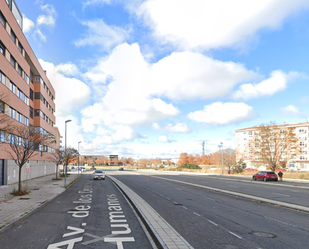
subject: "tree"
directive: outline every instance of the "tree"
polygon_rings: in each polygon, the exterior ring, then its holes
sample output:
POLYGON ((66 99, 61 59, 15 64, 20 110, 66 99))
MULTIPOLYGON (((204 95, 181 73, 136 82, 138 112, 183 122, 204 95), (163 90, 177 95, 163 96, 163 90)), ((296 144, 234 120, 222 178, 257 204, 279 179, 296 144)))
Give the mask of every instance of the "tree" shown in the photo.
POLYGON ((23 125, 16 125, 6 129, 7 135, 7 140, 9 144, 9 147, 5 147, 5 150, 9 156, 16 164, 19 168, 18 192, 22 192, 21 175, 21 171, 23 166, 32 158, 47 151, 47 147, 55 141, 46 134, 44 135, 40 133, 35 133, 32 129, 27 126, 23 125))
POLYGON ((236 165, 232 167, 232 172, 235 173, 239 173, 244 172, 242 171, 246 168, 246 164, 243 160, 239 160, 236 165))
POLYGON ((230 174, 233 166, 236 164, 236 151, 233 149, 229 148, 222 150, 223 156, 223 162, 224 166, 228 168, 228 174, 230 174))
POLYGON ((273 172, 276 168, 280 168, 285 166, 289 160, 293 158, 297 152, 298 148, 297 144, 298 140, 294 132, 294 127, 281 127, 277 125, 272 124, 270 125, 260 125, 257 129, 254 134, 254 140, 249 145, 250 152, 254 153, 258 160, 268 165, 273 172))
POLYGON ((189 163, 188 158, 188 154, 186 153, 181 153, 179 157, 179 159, 177 163, 177 165, 181 165, 184 164, 189 163))
POLYGON ((59 148, 58 148, 56 149, 55 149, 54 153, 51 154, 49 158, 54 162, 55 162, 56 166, 56 175, 55 179, 58 179, 58 170, 59 164, 61 164, 64 159, 64 150, 59 148))
POLYGON ((104 161, 104 158, 102 157, 100 157, 95 160, 95 161, 97 165, 103 165, 104 161))

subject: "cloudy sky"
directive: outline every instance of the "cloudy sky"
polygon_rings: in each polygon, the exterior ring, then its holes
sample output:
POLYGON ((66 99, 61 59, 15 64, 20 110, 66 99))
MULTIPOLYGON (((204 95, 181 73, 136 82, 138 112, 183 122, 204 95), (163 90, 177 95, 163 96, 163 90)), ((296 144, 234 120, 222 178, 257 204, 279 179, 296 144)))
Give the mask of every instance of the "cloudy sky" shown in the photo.
POLYGON ((134 0, 70 0, 62 1, 40 0, 33 1, 15 0, 24 16, 24 32, 33 50, 39 59, 56 91, 56 124, 64 137, 65 120, 72 119, 67 125, 67 144, 76 148, 80 140, 80 154, 116 154, 120 156, 137 158, 174 157, 182 152, 193 154, 202 154, 202 142, 205 142, 205 153, 217 151, 219 142, 223 142, 224 148, 235 148, 234 130, 266 123, 296 123, 308 121, 309 89, 309 0, 303 0, 134 0))

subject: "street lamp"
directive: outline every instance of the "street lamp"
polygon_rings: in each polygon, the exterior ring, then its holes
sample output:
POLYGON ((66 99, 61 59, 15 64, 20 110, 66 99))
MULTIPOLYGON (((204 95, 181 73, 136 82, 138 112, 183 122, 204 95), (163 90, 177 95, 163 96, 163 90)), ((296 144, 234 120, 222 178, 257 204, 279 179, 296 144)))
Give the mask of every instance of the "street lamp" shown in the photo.
POLYGON ((65 172, 65 181, 64 185, 66 188, 66 184, 67 170, 67 156, 66 152, 67 138, 66 133, 67 127, 67 123, 72 121, 70 120, 66 120, 65 123, 65 170, 64 168, 65 172))
POLYGON ((79 172, 80 158, 79 149, 79 145, 81 142, 80 140, 78 143, 78 167, 77 168, 78 174, 79 176, 79 172))
POLYGON ((175 149, 175 166, 176 166, 175 170, 177 171, 177 151, 175 149))
POLYGON ((218 146, 220 151, 221 148, 221 152, 222 166, 222 176, 224 174, 223 165, 223 144, 221 141, 219 145, 218 146))

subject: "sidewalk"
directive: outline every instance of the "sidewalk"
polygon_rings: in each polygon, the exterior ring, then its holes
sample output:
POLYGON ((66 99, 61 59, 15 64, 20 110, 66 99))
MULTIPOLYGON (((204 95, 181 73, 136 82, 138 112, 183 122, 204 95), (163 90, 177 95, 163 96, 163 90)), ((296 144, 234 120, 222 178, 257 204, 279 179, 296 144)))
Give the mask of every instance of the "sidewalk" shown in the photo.
MULTIPOLYGON (((27 188, 30 192, 28 195, 20 196, 14 196, 10 194, 14 189, 18 189, 18 184, 0 186, 0 233, 4 231, 10 225, 22 218, 43 205, 65 191, 64 184, 64 178, 61 180, 51 180, 56 177, 54 174, 22 182, 22 186, 27 188)), ((72 174, 67 177, 66 182, 67 186, 74 182, 80 176, 78 175, 72 174)))

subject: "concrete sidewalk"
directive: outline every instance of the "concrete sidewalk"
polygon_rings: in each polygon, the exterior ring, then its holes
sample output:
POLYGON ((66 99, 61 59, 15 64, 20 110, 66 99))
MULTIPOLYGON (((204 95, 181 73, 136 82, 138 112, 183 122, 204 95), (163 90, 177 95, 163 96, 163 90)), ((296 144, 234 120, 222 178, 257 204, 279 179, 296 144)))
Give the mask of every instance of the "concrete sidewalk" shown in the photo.
MULTIPOLYGON (((57 196, 65 191, 64 184, 64 178, 60 180, 52 180, 55 178, 54 174, 22 182, 22 186, 27 188, 31 192, 27 195, 21 196, 15 196, 11 195, 11 191, 18 189, 18 184, 0 186, 0 233, 2 232, 12 224, 21 219, 57 196)), ((66 180, 66 185, 68 186, 78 179, 79 175, 75 174, 70 174, 66 180)))

